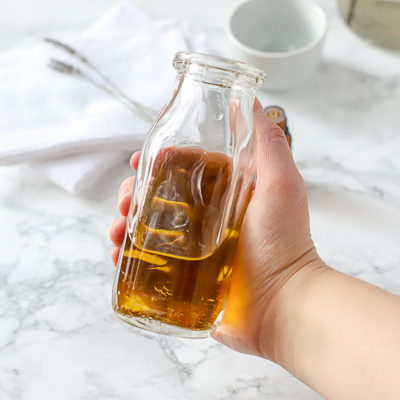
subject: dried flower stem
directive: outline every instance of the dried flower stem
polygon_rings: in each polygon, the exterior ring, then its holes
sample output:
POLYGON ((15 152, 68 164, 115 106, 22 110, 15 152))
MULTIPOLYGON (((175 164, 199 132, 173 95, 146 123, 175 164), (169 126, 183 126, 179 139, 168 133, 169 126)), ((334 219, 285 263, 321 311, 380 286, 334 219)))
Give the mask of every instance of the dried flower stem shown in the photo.
POLYGON ((60 41, 50 38, 45 38, 44 41, 50 44, 62 49, 84 64, 94 72, 103 82, 103 84, 93 79, 87 74, 80 69, 72 65, 59 60, 51 59, 48 65, 51 68, 59 72, 79 77, 89 82, 107 93, 116 97, 126 106, 136 113, 141 118, 148 122, 152 122, 156 114, 156 111, 140 103, 135 101, 128 96, 88 59, 79 52, 70 46, 60 41))
MULTIPOLYGON (((115 92, 108 87, 90 77, 90 76, 80 69, 62 61, 57 60, 51 58, 48 64, 48 67, 58 72, 63 73, 69 75, 78 77, 87 81, 95 86, 111 95, 115 95, 115 92)), ((136 107, 133 107, 129 101, 128 103, 124 104, 133 111, 136 111, 136 107)))

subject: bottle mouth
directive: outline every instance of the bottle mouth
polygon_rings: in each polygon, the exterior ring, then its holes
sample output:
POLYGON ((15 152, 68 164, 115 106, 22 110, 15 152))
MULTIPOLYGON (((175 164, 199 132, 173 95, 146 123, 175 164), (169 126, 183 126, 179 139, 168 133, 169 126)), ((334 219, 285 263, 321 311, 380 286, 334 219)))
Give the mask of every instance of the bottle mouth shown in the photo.
POLYGON ((195 66, 211 72, 217 72, 219 71, 225 75, 227 74, 232 75, 236 78, 245 78, 253 80, 252 85, 256 88, 263 86, 265 74, 263 70, 243 62, 206 54, 193 52, 183 52, 183 51, 175 54, 173 65, 176 70, 181 71, 188 70, 191 66, 195 66))

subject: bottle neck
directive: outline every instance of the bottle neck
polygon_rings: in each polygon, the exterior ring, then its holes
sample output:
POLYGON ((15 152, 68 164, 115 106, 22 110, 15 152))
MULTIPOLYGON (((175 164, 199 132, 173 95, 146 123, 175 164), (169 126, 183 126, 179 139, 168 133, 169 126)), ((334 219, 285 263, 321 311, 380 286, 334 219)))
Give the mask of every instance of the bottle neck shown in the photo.
POLYGON ((221 81, 226 76, 207 73, 205 77, 203 71, 193 68, 178 73, 174 96, 168 107, 168 118, 176 123, 188 138, 187 142, 199 142, 203 148, 224 153, 233 157, 249 144, 253 128, 253 111, 255 92, 255 87, 243 84, 240 77, 228 85, 221 81))
POLYGON ((192 63, 186 66, 187 67, 178 72, 178 80, 187 82, 189 84, 198 85, 213 86, 222 90, 228 90, 232 89, 236 91, 242 91, 249 95, 254 94, 256 89, 258 86, 257 78, 240 73, 197 64, 192 63))
POLYGON ((205 84, 217 86, 223 88, 231 88, 233 87, 242 88, 247 91, 254 91, 263 85, 265 73, 261 70, 255 67, 242 62, 205 54, 197 53, 177 52, 173 62, 174 68, 185 76, 190 76, 195 80, 199 81, 205 84))

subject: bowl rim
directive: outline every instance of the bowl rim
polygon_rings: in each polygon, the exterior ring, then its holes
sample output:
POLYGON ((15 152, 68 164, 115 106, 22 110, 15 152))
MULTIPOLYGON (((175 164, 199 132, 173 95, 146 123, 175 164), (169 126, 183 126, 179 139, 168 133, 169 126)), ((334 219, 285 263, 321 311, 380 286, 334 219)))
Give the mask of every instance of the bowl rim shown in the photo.
POLYGON ((234 34, 231 27, 233 17, 240 7, 246 4, 257 0, 245 0, 236 5, 231 11, 227 19, 225 26, 225 30, 227 31, 228 37, 232 43, 242 50, 252 55, 265 58, 284 58, 302 54, 315 47, 321 42, 323 41, 327 34, 329 25, 327 16, 324 10, 316 3, 310 0, 296 0, 301 2, 310 4, 319 13, 322 18, 324 26, 321 34, 317 36, 309 43, 301 47, 291 51, 273 52, 259 50, 247 45, 238 39, 234 34))

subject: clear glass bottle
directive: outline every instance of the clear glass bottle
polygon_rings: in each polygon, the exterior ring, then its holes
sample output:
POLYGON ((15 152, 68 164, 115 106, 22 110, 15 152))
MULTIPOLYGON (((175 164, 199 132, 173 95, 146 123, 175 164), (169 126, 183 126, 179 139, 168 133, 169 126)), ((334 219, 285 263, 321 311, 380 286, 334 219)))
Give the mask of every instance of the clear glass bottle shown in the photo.
POLYGON ((141 153, 131 205, 127 220, 125 236, 118 262, 113 291, 113 309, 121 319, 135 326, 155 332, 190 338, 207 337, 219 324, 225 308, 231 278, 233 258, 243 216, 250 198, 255 176, 252 154, 253 144, 253 110, 255 90, 263 84, 264 73, 256 68, 243 63, 197 53, 176 53, 173 64, 178 73, 172 99, 160 114, 148 135, 141 153))

